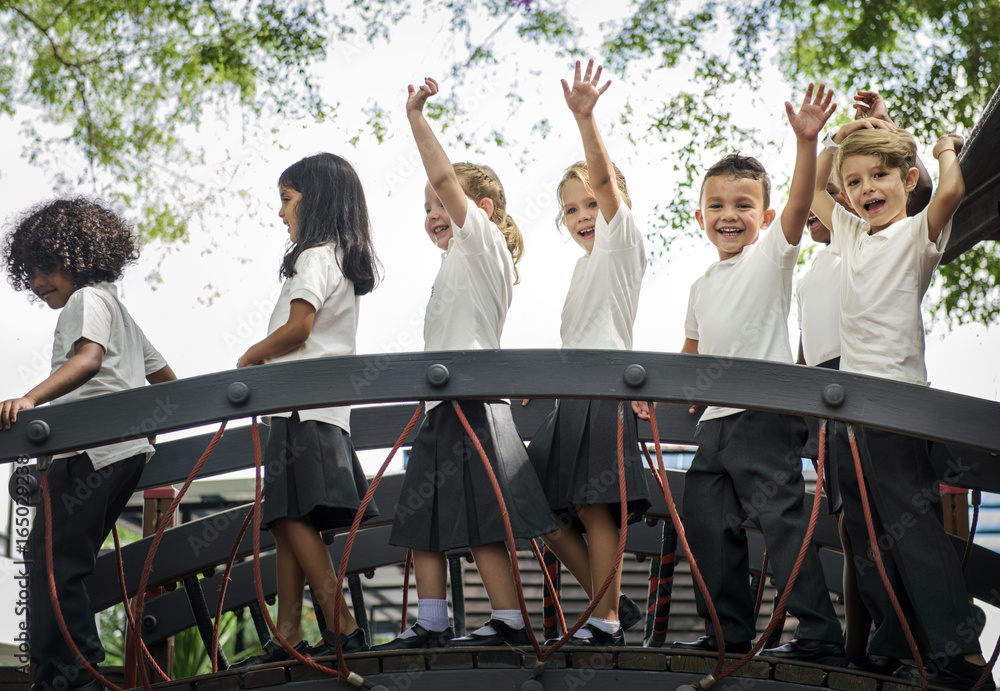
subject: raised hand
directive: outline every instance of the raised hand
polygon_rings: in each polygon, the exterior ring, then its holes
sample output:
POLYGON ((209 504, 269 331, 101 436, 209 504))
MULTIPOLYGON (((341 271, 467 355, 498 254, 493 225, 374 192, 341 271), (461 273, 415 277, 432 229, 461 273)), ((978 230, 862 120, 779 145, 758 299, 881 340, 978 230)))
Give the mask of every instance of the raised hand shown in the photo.
POLYGON ((833 139, 835 143, 839 144, 850 134, 861 129, 884 129, 891 132, 897 132, 898 128, 891 121, 883 120, 871 117, 864 118, 852 121, 840 127, 833 139))
POLYGON ((953 150, 956 154, 960 153, 964 145, 964 138, 957 134, 947 134, 940 138, 933 149, 932 154, 935 159, 938 159, 941 153, 953 150))
POLYGON ((408 84, 407 93, 406 112, 422 112, 424 105, 428 98, 438 93, 439 89, 438 83, 432 78, 426 77, 422 86, 421 84, 418 88, 408 84))
POLYGON ((873 90, 859 90, 854 97, 856 102, 853 106, 856 110, 855 117, 856 120, 868 117, 890 122, 892 121, 888 113, 886 102, 878 92, 873 90))
POLYGON ((603 68, 599 65, 594 71, 594 60, 590 59, 587 65, 586 71, 581 80, 581 61, 576 62, 572 89, 565 79, 561 80, 566 102, 571 111, 578 118, 585 118, 590 117, 599 98, 610 87, 611 81, 609 80, 602 86, 598 87, 603 68))
POLYGON ((820 85, 814 96, 814 85, 810 83, 800 109, 796 112, 790 102, 785 102, 785 107, 789 122, 798 139, 803 140, 816 140, 824 125, 836 109, 836 104, 832 103, 833 91, 826 91, 824 83, 820 85))

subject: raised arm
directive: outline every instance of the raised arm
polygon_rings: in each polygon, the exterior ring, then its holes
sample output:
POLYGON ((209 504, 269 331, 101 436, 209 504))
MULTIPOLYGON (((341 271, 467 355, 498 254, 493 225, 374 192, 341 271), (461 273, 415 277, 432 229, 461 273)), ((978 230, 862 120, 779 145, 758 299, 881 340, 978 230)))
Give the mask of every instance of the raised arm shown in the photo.
MULTIPOLYGON (((827 228, 833 230, 832 217, 835 203, 828 192, 827 187, 833 169, 833 154, 824 148, 818 155, 816 166, 816 173, 811 210, 827 228)), ((895 132, 897 129, 891 122, 871 117, 857 119, 840 127, 832 138, 834 144, 839 145, 848 136, 855 131, 865 128, 872 129, 879 128, 895 132)))
POLYGON ((957 160, 957 151, 962 142, 962 138, 954 133, 940 137, 933 150, 933 155, 939 162, 939 180, 937 192, 928 204, 927 213, 929 240, 936 242, 942 230, 955 213, 965 194, 965 186, 962 172, 957 160))
POLYGON ((91 379, 100 369, 104 354, 103 346, 86 338, 79 338, 74 345, 74 354, 46 379, 22 397, 3 401, 0 405, 0 428, 8 430, 17 419, 17 413, 21 410, 30 409, 64 395, 78 388, 91 379))
POLYGON ((598 88, 602 71, 601 65, 594 70, 594 61, 591 59, 581 80, 581 61, 576 62, 572 88, 565 79, 561 82, 567 105, 575 117, 582 138, 591 186, 604 220, 609 223, 613 219, 621 204, 621 198, 613 165, 599 132, 593 114, 594 108, 599 98, 610 86, 610 80, 598 88))
POLYGON ((428 77, 418 89, 408 84, 406 108, 407 117, 429 181, 448 213, 455 227, 464 226, 467 208, 467 197, 455 173, 451 162, 423 114, 423 107, 429 97, 439 92, 438 82, 428 77))
POLYGON ((797 113, 790 102, 785 103, 786 114, 797 139, 796 161, 791 181, 788 201, 782 211, 781 226, 787 241, 792 245, 798 245, 801 238, 813 199, 812 185, 817 167, 816 148, 819 133, 836 108, 836 104, 832 102, 833 92, 825 90, 825 85, 821 84, 814 94, 814 85, 810 83, 800 109, 797 113))

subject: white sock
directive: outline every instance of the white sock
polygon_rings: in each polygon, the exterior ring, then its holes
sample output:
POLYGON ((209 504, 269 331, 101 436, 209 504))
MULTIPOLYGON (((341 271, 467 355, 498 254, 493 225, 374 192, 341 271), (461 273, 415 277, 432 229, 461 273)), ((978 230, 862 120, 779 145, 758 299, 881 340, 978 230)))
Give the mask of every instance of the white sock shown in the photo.
MULTIPOLYGON (((620 622, 617 620, 609 620, 591 616, 586 622, 586 626, 598 629, 606 633, 613 634, 617 632, 620 628, 620 622)), ((592 637, 592 633, 582 626, 581 629, 573 636, 585 639, 592 637)))
MULTIPOLYGON (((502 622, 513 629, 524 629, 524 624, 523 617, 519 609, 513 610, 498 610, 494 609, 491 614, 491 618, 502 622)), ((487 623, 487 624, 473 632, 478 635, 491 635, 497 633, 495 629, 487 623)))
MULTIPOLYGON (((440 632, 445 630, 448 626, 447 600, 441 599, 420 598, 418 602, 418 613, 417 624, 429 631, 440 632)), ((400 634, 399 638, 406 639, 417 635, 411 628, 400 634)))

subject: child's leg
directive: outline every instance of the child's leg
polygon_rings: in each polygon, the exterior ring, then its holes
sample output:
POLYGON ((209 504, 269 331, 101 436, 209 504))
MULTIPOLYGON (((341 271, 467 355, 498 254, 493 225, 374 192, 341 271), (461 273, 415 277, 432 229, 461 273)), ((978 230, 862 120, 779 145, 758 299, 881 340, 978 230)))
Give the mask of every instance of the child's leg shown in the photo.
POLYGON ((471 547, 471 551, 488 596, 492 609, 497 610, 519 610, 519 602, 512 572, 512 566, 510 556, 506 546, 502 543, 493 543, 488 545, 471 547))
POLYGON ((571 525, 566 527, 561 527, 556 531, 542 536, 543 541, 558 559, 570 572, 583 588, 589 597, 593 597, 593 579, 591 573, 590 555, 588 545, 579 531, 571 525))
MULTIPOLYGON (((304 585, 302 578, 308 579, 309 584, 319 603, 329 628, 334 620, 336 597, 341 599, 340 618, 341 632, 346 635, 357 629, 357 625, 343 598, 342 591, 338 590, 336 573, 326 546, 320 534, 307 520, 285 518, 277 521, 274 531, 277 542, 279 531, 282 537, 278 545, 279 550, 284 542, 291 551, 295 567, 288 570, 290 587, 297 587, 297 602, 293 605, 299 612, 287 611, 288 616, 295 618, 296 623, 301 622, 301 610, 304 585)), ((279 621, 282 621, 282 597, 281 580, 279 577, 279 621)), ((301 638, 300 626, 295 627, 295 641, 285 635, 293 646, 301 638)), ((279 551, 278 556, 279 564, 281 560, 279 551)))
POLYGON ((615 575, 601 600, 593 611, 592 616, 607 620, 617 620, 621 572, 616 558, 620 537, 620 532, 611 512, 610 504, 596 504, 587 506, 578 505, 577 510, 587 532, 587 541, 590 561, 591 587, 588 593, 592 598, 603 584, 611 570, 615 569, 615 575))
POLYGON ((423 599, 446 599, 447 561, 445 553, 439 552, 426 552, 418 550, 412 550, 414 568, 418 598, 423 599))
POLYGON ((891 538, 891 556, 885 549, 882 554, 894 563, 920 623, 926 633, 933 657, 959 655, 976 664, 984 664, 978 640, 965 634, 971 615, 966 588, 958 559, 944 531, 940 518, 940 497, 937 490, 939 480, 928 458, 926 442, 906 436, 861 428, 857 430, 862 465, 878 515, 885 517, 896 517, 891 538))
POLYGON ((841 516, 838 520, 838 527, 844 554, 844 564, 843 581, 846 622, 845 631, 845 648, 850 658, 864 658, 867 654, 867 645, 872 626, 872 617, 865 606, 858 584, 854 560, 854 552, 846 526, 846 520, 841 516))
POLYGON ((278 631, 293 647, 301 641, 301 619, 302 601, 305 584, 305 574, 295 555, 295 551, 287 532, 287 524, 295 519, 282 518, 277 520, 271 528, 275 541, 276 555, 276 571, 278 612, 275 624, 278 631))
MULTIPOLYGON (((104 659, 104 652, 99 639, 92 608, 84 583, 95 567, 98 551, 139 480, 144 463, 144 457, 133 457, 95 471, 87 455, 81 455, 54 461, 47 472, 52 511, 53 570, 60 610, 73 640, 85 658, 94 665, 104 659)), ((46 569, 44 511, 38 510, 29 539, 29 552, 32 559, 29 582, 31 606, 29 613, 31 659, 37 663, 36 681, 58 688, 82 685, 91 680, 90 675, 79 668, 56 623, 50 600, 46 569)))

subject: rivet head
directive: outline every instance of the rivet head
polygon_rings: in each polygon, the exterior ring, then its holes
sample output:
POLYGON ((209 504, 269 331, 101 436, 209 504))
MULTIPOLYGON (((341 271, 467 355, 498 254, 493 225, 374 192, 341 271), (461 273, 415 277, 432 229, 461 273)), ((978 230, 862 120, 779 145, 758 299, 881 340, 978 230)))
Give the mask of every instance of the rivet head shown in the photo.
POLYGON ((250 389, 248 385, 242 382, 232 382, 227 389, 227 398, 231 404, 238 406, 244 405, 250 399, 250 389))
POLYGON ((444 364, 437 363, 430 366, 427 370, 426 377, 429 384, 436 387, 441 387, 447 384, 450 378, 450 373, 448 369, 444 364))
POLYGON ((158 624, 157 618, 153 615, 147 614, 143 616, 141 621, 143 629, 147 631, 151 631, 155 630, 158 624))
POLYGON ((640 364, 630 364, 624 369, 623 378, 626 384, 633 387, 638 387, 645 384, 647 377, 645 369, 640 364))
POLYGON ((825 404, 831 407, 840 407, 845 402, 846 394, 842 386, 838 384, 829 384, 824 389, 822 395, 822 399, 825 404))
POLYGON ((34 444, 43 444, 48 440, 51 432, 49 425, 43 420, 34 420, 27 424, 26 433, 27 439, 34 444))

